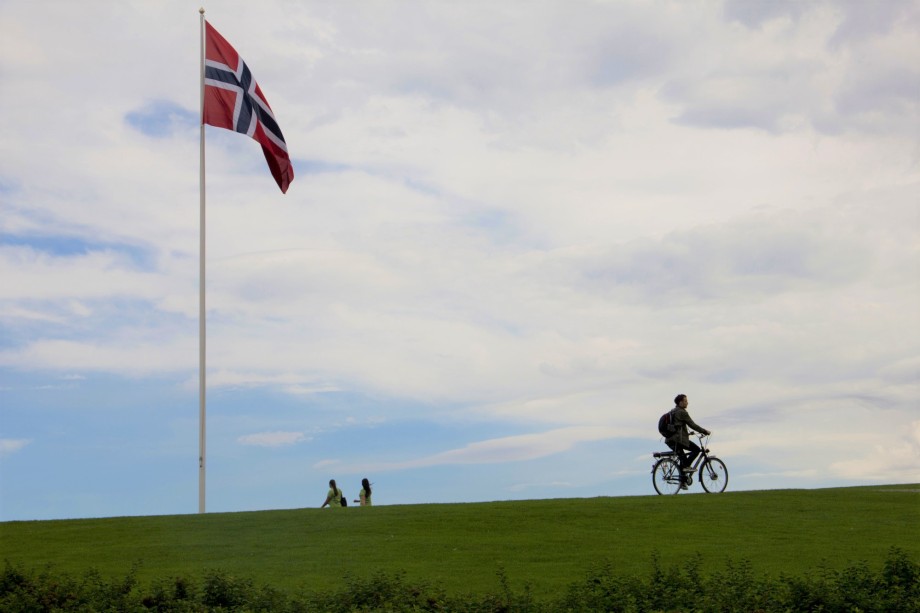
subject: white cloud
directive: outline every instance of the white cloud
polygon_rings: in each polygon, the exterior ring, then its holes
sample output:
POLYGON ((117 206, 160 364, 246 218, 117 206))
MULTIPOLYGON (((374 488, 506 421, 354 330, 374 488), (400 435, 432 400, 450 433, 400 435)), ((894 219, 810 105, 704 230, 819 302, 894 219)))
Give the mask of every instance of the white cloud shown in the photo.
POLYGON ((725 13, 750 27, 729 35, 734 53, 694 57, 693 71, 668 81, 666 91, 669 98, 683 108, 678 121, 692 125, 732 128, 754 127, 773 132, 785 132, 810 126, 822 133, 860 132, 897 133, 904 122, 916 121, 917 101, 915 93, 920 83, 920 69, 899 59, 920 53, 916 27, 920 14, 915 3, 897 2, 869 6, 864 3, 821 2, 792 6, 787 3, 728 3, 725 13))
POLYGON ((0 365, 21 368, 37 368, 41 370, 68 370, 79 367, 87 371, 117 372, 128 376, 179 371, 193 369, 197 362, 197 338, 167 338, 162 341, 150 338, 155 335, 156 330, 134 330, 124 332, 118 342, 107 340, 103 342, 59 340, 39 340, 25 347, 0 351, 0 365), (129 338, 137 333, 139 338, 129 338))
POLYGON ((531 460, 563 452, 583 442, 613 439, 621 434, 616 428, 572 427, 558 429, 535 434, 520 435, 475 442, 458 449, 454 449, 428 456, 402 462, 376 464, 372 468, 377 471, 388 471, 444 465, 489 464, 531 460))
POLYGON ((85 307, 77 303, 75 299, 112 298, 127 296, 140 299, 157 297, 163 293, 165 277, 139 270, 122 256, 110 251, 100 251, 68 257, 52 256, 29 248, 5 247, 0 249, 0 267, 9 281, 0 290, 0 300, 46 300, 65 297, 78 316, 85 316, 89 314, 85 307))
POLYGON ((31 439, 0 439, 0 457, 11 455, 19 451, 32 442, 31 439))
POLYGON ((920 482, 920 420, 910 423, 905 434, 896 441, 889 440, 877 441, 871 448, 869 453, 855 453, 855 457, 832 464, 831 469, 842 477, 848 479, 869 479, 883 482, 890 479, 892 475, 897 475, 902 479, 911 482, 920 482))
POLYGON ((275 432, 265 432, 252 434, 239 437, 236 441, 243 445, 251 446, 272 447, 278 447, 287 446, 311 440, 302 432, 291 432, 277 431, 275 432))

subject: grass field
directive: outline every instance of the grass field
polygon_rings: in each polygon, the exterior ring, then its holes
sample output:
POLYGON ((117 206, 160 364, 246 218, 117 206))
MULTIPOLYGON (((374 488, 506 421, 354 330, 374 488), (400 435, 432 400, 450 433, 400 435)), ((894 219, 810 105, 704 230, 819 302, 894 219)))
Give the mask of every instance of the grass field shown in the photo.
POLYGON ((498 570, 502 568, 515 590, 529 583, 535 596, 551 594, 582 578, 590 565, 607 559, 618 573, 647 575, 656 552, 665 568, 697 553, 711 570, 724 570, 728 561, 748 560, 756 573, 797 575, 812 572, 823 565, 837 570, 857 561, 880 567, 892 545, 900 548, 912 559, 920 558, 917 528, 920 517, 920 484, 833 489, 730 492, 718 495, 686 495, 391 506, 329 510, 305 509, 239 513, 0 523, 0 559, 32 569, 50 564, 57 570, 78 574, 93 566, 105 576, 122 577, 137 563, 139 581, 180 575, 199 576, 206 570, 219 569, 283 589, 327 589, 342 586, 344 576, 368 577, 378 571, 404 571, 408 580, 430 582, 454 594, 495 590, 498 570))

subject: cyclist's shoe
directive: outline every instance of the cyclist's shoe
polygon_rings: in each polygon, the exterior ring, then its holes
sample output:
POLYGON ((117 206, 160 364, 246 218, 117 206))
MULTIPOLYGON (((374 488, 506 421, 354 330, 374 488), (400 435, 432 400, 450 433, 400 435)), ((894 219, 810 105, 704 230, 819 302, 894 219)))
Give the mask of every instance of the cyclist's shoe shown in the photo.
POLYGON ((683 490, 688 490, 689 488, 687 484, 686 483, 682 483, 680 486, 680 489, 683 490))

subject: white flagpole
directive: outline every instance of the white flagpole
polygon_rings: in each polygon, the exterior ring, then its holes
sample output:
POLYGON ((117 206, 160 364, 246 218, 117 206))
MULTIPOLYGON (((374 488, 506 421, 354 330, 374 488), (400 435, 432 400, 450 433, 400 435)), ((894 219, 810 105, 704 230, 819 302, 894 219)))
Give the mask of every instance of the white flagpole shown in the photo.
POLYGON ((206 471, 206 347, 205 272, 205 154, 204 96, 205 50, 205 30, 204 7, 199 9, 200 17, 200 142, 200 230, 199 275, 199 513, 205 513, 206 471))

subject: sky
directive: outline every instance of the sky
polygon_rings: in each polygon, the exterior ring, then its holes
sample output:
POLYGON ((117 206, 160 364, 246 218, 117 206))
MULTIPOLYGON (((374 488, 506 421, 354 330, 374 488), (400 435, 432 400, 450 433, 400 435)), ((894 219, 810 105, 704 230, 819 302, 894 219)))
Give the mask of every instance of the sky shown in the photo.
MULTIPOLYGON (((296 177, 285 195, 276 186, 255 140, 206 127, 207 512, 320 507, 331 477, 354 499, 364 476, 373 483, 376 505, 651 495, 652 452, 664 449, 655 425, 679 393, 688 394, 692 418, 713 432, 709 446, 729 466, 729 491, 920 483, 920 2, 914 1, 394 1, 215 1, 205 3, 206 17, 248 63, 285 135, 296 177)), ((199 6, 186 0, 136 2, 0 0, 0 521, 198 513, 199 6)))

